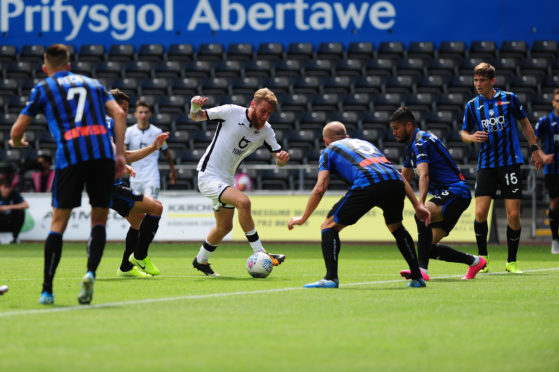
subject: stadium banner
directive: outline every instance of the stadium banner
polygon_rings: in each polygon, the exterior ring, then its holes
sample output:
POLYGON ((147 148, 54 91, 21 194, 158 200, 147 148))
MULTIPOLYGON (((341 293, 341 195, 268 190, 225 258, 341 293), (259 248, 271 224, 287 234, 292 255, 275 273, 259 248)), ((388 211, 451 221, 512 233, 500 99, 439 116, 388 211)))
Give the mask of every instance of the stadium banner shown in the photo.
MULTIPOLYGON (((309 196, 298 195, 288 196, 261 196, 255 195, 251 197, 252 213, 259 235, 263 241, 320 241, 320 226, 325 219, 332 206, 339 200, 340 196, 325 195, 317 209, 305 224, 288 231, 287 222, 290 217, 302 215, 309 196)), ((374 208, 354 225, 346 227, 340 234, 342 241, 369 242, 391 242, 395 240, 385 224, 382 209, 374 208)), ((475 242, 475 234, 473 228, 473 224, 475 213, 475 206, 473 202, 463 214, 453 230, 444 240, 448 242, 460 242, 471 243, 475 242)), ((417 241, 417 230, 414 218, 414 211, 412 206, 406 199, 403 224, 413 237, 417 241)), ((245 240, 243 232, 237 222, 233 231, 233 240, 245 240)), ((488 220, 491 221, 493 210, 493 203, 488 214, 488 220)))
MULTIPOLYGON (((161 193, 159 199, 163 205, 163 214, 160 221, 159 228, 154 240, 159 241, 203 241, 210 230, 215 224, 212 205, 210 200, 196 193, 161 193)), ((44 240, 49 232, 52 219, 51 197, 50 193, 22 193, 23 197, 30 205, 28 211, 31 216, 31 222, 25 221, 32 226, 26 226, 20 235, 21 240, 44 240)), ((87 196, 83 193, 81 206, 73 210, 67 229, 63 238, 68 241, 83 241, 88 239, 90 232, 90 207, 87 196)), ((111 208, 107 223, 107 240, 123 241, 129 228, 129 223, 111 208)), ((231 233, 225 239, 231 240, 231 233)))
MULTIPOLYGON (((290 217, 301 215, 308 199, 307 195, 254 195, 250 195, 254 220, 260 236, 264 242, 302 241, 313 242, 320 242, 320 226, 330 209, 339 199, 340 195, 325 195, 317 209, 305 225, 296 227, 292 232, 287 230, 287 222, 290 217)), ((154 241, 203 241, 215 223, 211 201, 197 193, 189 192, 161 192, 159 199, 163 205, 163 214, 154 241)), ((21 240, 43 241, 49 232, 52 219, 51 197, 50 193, 22 193, 24 198, 31 206, 26 212, 26 220, 20 236, 21 240)), ((347 227, 341 234, 342 241, 369 242, 379 242, 394 241, 385 225, 381 209, 374 208, 354 226, 347 227)), ((63 238, 67 241, 84 241, 88 239, 90 231, 90 208, 87 197, 83 194, 81 207, 74 208, 63 238)), ((476 242, 473 228, 474 212, 474 203, 471 203, 446 241, 453 242, 476 242)), ((112 241, 124 241, 129 227, 128 222, 114 211, 110 209, 107 225, 107 240, 112 241)), ((406 201, 404 213, 404 224, 416 241, 417 233, 411 204, 406 201)), ((228 234, 224 240, 247 241, 235 215, 233 232, 228 234)), ((488 217, 490 221, 494 209, 491 207, 488 217)))
POLYGON ((559 39, 556 17, 558 8, 556 2, 547 0, 533 0, 528 7, 526 2, 518 0, 496 1, 471 0, 450 2, 446 0, 411 1, 407 0, 267 0, 84 0, 79 1, 61 0, 0 0, 0 40, 3 45, 13 45, 65 43, 78 47, 84 44, 132 44, 136 46, 146 43, 161 43, 167 45, 173 43, 250 43, 277 42, 281 43, 300 42, 341 42, 345 43, 361 41, 377 43, 383 41, 428 41, 459 40, 467 42, 475 40, 516 40, 559 39))

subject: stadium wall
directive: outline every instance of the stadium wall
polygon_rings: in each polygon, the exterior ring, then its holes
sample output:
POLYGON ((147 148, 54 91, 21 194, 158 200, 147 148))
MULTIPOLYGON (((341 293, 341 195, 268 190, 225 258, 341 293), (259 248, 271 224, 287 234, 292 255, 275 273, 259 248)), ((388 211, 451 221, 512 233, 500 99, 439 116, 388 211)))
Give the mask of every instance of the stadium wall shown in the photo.
MULTIPOLYGON (((305 225, 296 227, 292 232, 287 230, 287 222, 290 217, 302 214, 308 198, 308 194, 270 194, 251 194, 253 216, 260 236, 267 242, 301 241, 306 242, 318 242, 320 238, 320 225, 330 209, 339 200, 339 195, 331 194, 325 196, 317 209, 305 225)), ((210 200, 195 192, 162 192, 159 199, 163 205, 164 209, 158 231, 155 237, 155 241, 203 241, 209 231, 214 225, 213 209, 210 200)), ((20 238, 24 240, 40 241, 45 239, 49 231, 52 218, 51 195, 47 193, 24 193, 23 196, 30 206, 20 238)), ((380 209, 376 208, 371 211, 355 225, 347 228, 342 232, 344 241, 363 242, 390 242, 394 239, 387 229, 380 209)), ((83 241, 88 238, 90 231, 90 207, 85 193, 82 198, 82 206, 73 211, 64 237, 66 241, 83 241)), ((444 241, 474 243, 476 238, 473 230, 474 210, 474 202, 465 211, 449 237, 444 241)), ((130 225, 114 211, 110 210, 107 226, 107 240, 123 241, 130 225)), ((404 213, 404 224, 413 236, 417 236, 413 209, 410 203, 406 202, 404 213)), ((236 219, 233 231, 224 240, 247 241, 236 219)))
POLYGON ((191 0, 187 1, 171 0, 84 0, 80 1, 56 0, 0 0, 0 39, 2 44, 12 45, 66 43, 79 47, 84 44, 131 44, 158 43, 166 45, 173 43, 217 43, 310 42, 334 42, 429 41, 458 40, 467 42, 475 40, 518 40, 559 39, 559 23, 555 20, 559 10, 559 2, 546 0, 534 0, 527 6, 526 2, 518 0, 496 1, 473 0, 469 1, 430 0, 424 1, 394 0, 381 1, 339 0, 191 0))

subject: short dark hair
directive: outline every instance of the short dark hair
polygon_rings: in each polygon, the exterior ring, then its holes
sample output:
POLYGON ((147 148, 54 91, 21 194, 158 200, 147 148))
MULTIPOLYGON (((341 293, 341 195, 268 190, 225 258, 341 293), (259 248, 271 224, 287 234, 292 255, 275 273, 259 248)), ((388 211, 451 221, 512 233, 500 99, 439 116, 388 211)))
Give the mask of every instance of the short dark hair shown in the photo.
POLYGON ((70 57, 68 49, 66 45, 62 44, 53 44, 47 48, 44 54, 45 62, 54 67, 65 67, 69 62, 70 57))
POLYGON ((554 90, 553 94, 555 95, 559 94, 559 88, 558 88, 554 90))
POLYGON ((128 102, 130 101, 130 97, 125 93, 116 88, 109 91, 114 98, 117 103, 120 104, 124 101, 128 102))
POLYGON ((12 182, 13 182, 12 177, 5 176, 1 178, 0 179, 0 186, 3 186, 11 188, 13 187, 12 182))
POLYGON ((413 113, 410 109, 405 106, 402 106, 397 109, 391 116, 389 120, 390 122, 394 122, 405 123, 410 122, 414 124, 412 125, 416 125, 415 117, 414 117, 413 113))
POLYGON ((136 102, 136 109, 140 106, 147 107, 150 113, 152 111, 151 106, 147 101, 143 100, 139 100, 137 101, 136 102))
POLYGON ((44 153, 46 154, 38 154, 37 158, 38 158, 42 157, 44 160, 50 164, 52 164, 52 156, 48 154, 44 153))
POLYGON ((495 76, 495 69, 491 64, 484 62, 483 62, 479 64, 474 68, 474 76, 482 76, 488 78, 492 80, 495 76))

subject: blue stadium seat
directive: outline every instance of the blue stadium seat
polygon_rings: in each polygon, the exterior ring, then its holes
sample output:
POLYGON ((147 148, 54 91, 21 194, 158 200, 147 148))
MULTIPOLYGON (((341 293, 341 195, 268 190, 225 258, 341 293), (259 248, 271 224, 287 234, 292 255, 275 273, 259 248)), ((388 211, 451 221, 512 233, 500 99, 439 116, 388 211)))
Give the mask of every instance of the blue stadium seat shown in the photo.
POLYGON ((154 70, 154 76, 157 78, 178 78, 182 76, 182 68, 180 62, 176 61, 160 61, 155 65, 154 70))
POLYGON ((362 76, 364 72, 364 68, 365 64, 362 60, 356 59, 345 59, 337 62, 335 69, 335 76, 349 76, 353 77, 362 76))
MULTIPOLYGON (((338 76, 331 77, 326 79, 321 79, 322 85, 322 91, 325 93, 341 93, 343 94, 348 93, 351 91, 353 79, 348 76, 338 76)), ((380 78, 379 80, 379 88, 380 86, 380 78)))
POLYGON ((167 53, 167 59, 171 61, 177 61, 181 62, 192 61, 194 58, 194 52, 192 44, 180 44, 174 43, 169 46, 167 53))
POLYGON ((228 46, 227 51, 227 60, 231 60, 248 61, 253 59, 253 54, 254 52, 252 44, 248 43, 233 43, 228 46))
POLYGON ((374 57, 374 47, 372 43, 366 42, 353 42, 349 44, 347 51, 347 59, 354 59, 369 60, 374 57))
POLYGON ((145 95, 169 95, 169 90, 170 80, 163 78, 156 78, 152 79, 146 79, 142 81, 141 88, 141 93, 145 95))
POLYGON ((240 77, 242 74, 242 64, 240 61, 232 60, 228 60, 226 61, 221 61, 216 64, 214 68, 214 73, 215 77, 219 77, 234 78, 240 77))
POLYGON ((256 77, 267 78, 272 76, 273 65, 272 61, 268 60, 252 60, 247 63, 244 68, 244 73, 246 77, 256 77))
POLYGON ((20 50, 19 55, 19 61, 29 62, 33 64, 39 64, 43 63, 44 59, 45 47, 42 45, 23 45, 20 50))
POLYGON ((464 59, 466 54, 466 44, 462 41, 444 41, 440 43, 437 53, 438 57, 443 58, 450 58, 455 60, 460 61, 464 59))
POLYGON ((148 61, 157 62, 164 60, 164 55, 165 51, 162 44, 141 44, 138 53, 138 60, 144 61, 148 61))
POLYGON ((511 58, 517 61, 522 61, 527 55, 528 48, 526 41, 522 40, 517 40, 513 41, 507 40, 502 42, 499 51, 499 57, 504 58, 511 58))
POLYGON ((218 43, 204 43, 199 45, 197 51, 196 55, 198 60, 203 61, 220 61, 223 59, 224 51, 222 44, 218 43))
POLYGON ((274 67, 275 76, 294 77, 300 77, 302 74, 302 69, 303 63, 301 60, 291 59, 281 60, 276 63, 274 67))
POLYGON ((201 82, 200 79, 189 77, 188 78, 174 79, 171 86, 171 93, 174 95, 178 95, 193 96, 199 94, 199 87, 201 82))
POLYGON ((429 41, 422 41, 420 42, 411 42, 407 49, 407 56, 410 58, 418 58, 426 60, 429 60, 434 57, 435 51, 435 47, 433 42, 429 41))
POLYGON ((312 43, 305 43, 298 42, 294 43, 290 43, 286 52, 286 59, 293 59, 306 60, 313 59, 314 48, 312 43))
POLYGON ((135 56, 135 47, 131 44, 114 44, 109 47, 108 57, 107 55, 108 61, 115 61, 126 62, 134 60, 135 56))
POLYGON ((275 61, 283 59, 283 47, 281 43, 260 43, 257 52, 257 59, 262 60, 260 59, 269 60, 275 60, 275 61))
POLYGON ((80 47, 79 52, 78 61, 82 61, 101 62, 105 60, 105 49, 103 45, 99 44, 85 44, 80 47))
POLYGON ((318 59, 339 60, 343 59, 344 55, 344 48, 342 43, 338 43, 330 42, 326 43, 324 42, 319 44, 316 55, 318 59))
POLYGON ((382 77, 377 75, 369 76, 361 77, 356 80, 354 84, 354 89, 355 93, 370 93, 374 94, 382 92, 383 81, 382 77))

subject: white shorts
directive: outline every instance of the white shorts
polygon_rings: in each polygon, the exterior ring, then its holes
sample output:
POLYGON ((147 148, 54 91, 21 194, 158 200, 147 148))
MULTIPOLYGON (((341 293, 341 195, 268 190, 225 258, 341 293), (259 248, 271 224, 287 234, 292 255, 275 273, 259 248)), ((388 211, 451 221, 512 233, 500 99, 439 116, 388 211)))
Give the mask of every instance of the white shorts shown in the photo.
POLYGON ((160 189, 160 183, 151 181, 147 182, 136 181, 135 183, 133 178, 130 178, 130 185, 133 190, 137 192, 151 197, 157 200, 160 189))
POLYGON ((221 178, 212 175, 206 174, 203 172, 198 172, 198 187, 202 195, 212 200, 214 210, 217 211, 221 208, 229 208, 231 209, 235 207, 230 204, 223 203, 219 200, 221 195, 228 187, 232 187, 232 181, 229 183, 221 178))

